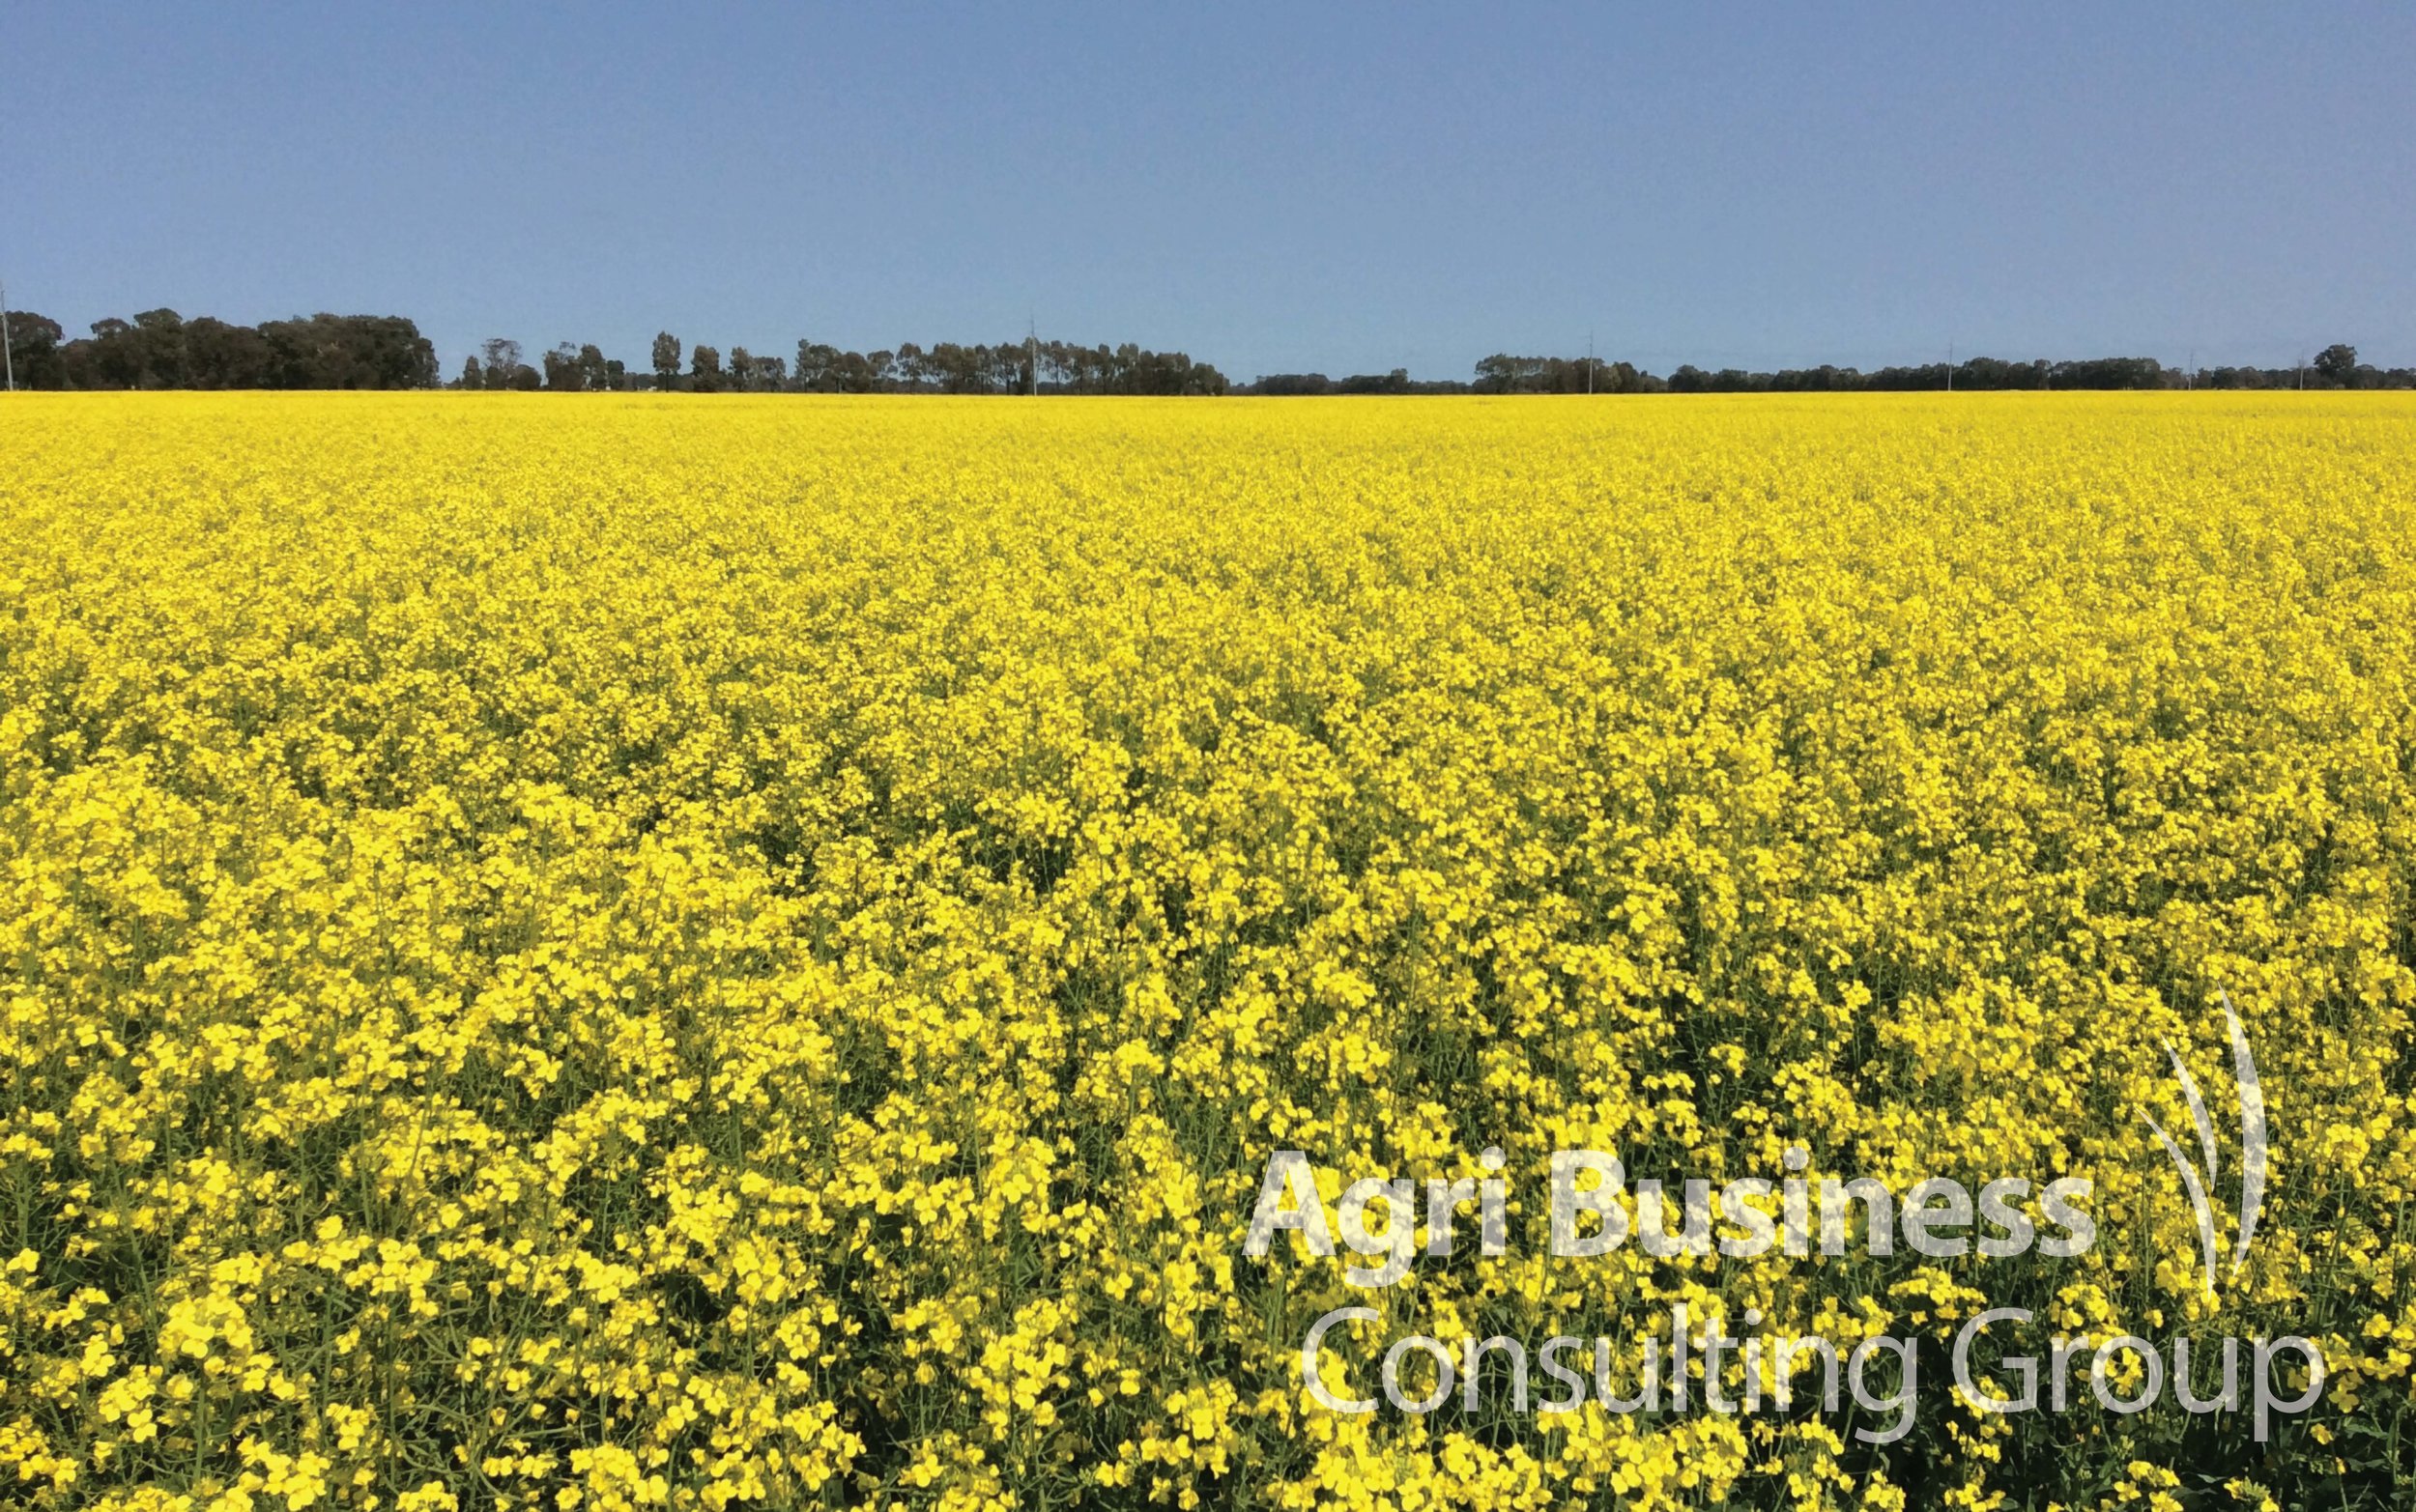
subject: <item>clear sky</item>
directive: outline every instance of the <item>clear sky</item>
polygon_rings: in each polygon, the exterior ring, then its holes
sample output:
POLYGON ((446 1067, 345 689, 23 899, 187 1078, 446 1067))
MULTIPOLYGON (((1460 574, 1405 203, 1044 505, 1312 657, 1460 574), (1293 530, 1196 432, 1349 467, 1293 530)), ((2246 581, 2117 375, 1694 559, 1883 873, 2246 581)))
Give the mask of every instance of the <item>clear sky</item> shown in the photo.
POLYGON ((2416 362, 2416 9, 2405 5, 1669 6, 679 6, 10 4, 0 7, 0 270, 11 301, 69 327, 158 305, 245 322, 322 309, 414 316, 452 369, 481 336, 593 342, 639 367, 654 331, 788 357, 801 335, 854 348, 1042 334, 1183 349, 1237 378, 1307 368, 1460 377, 1486 352, 1599 352, 1652 367, 1929 361, 1956 350, 2013 357, 2123 355, 2281 365, 2337 339, 2386 364, 2416 362))

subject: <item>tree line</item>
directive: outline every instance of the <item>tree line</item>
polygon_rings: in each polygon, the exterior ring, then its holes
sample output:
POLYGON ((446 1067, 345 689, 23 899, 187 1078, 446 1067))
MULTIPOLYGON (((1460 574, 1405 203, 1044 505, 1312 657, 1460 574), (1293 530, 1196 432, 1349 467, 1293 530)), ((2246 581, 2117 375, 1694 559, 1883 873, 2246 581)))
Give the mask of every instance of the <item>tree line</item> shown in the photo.
POLYGON ((1712 372, 1683 365, 1671 374, 1666 385, 1672 392, 1764 392, 2095 389, 2100 390, 2190 389, 2369 389, 2416 387, 2416 368, 2382 369, 2360 361, 2355 347, 2335 343, 2308 362, 2288 369, 2248 366, 2173 367, 2150 357, 2114 357, 2060 361, 2013 361, 1982 357, 1959 362, 1884 367, 1866 374, 1850 367, 1830 366, 1752 374, 1733 368, 1712 372))
POLYGON ((60 324, 35 312, 6 312, 11 362, 17 387, 69 389, 195 388, 212 389, 335 389, 433 387, 439 373, 435 350, 412 321, 402 317, 321 314, 244 327, 205 316, 187 321, 169 308, 138 313, 130 321, 109 317, 93 324, 90 335, 68 340, 60 324))
POLYGON ((468 358, 452 385, 459 388, 616 391, 869 393, 885 392, 1219 395, 1233 386, 1218 369, 1179 352, 1158 353, 1130 344, 1087 346, 1035 338, 992 344, 902 343, 897 349, 857 353, 803 337, 791 358, 701 343, 690 349, 668 330, 651 342, 648 370, 633 373, 593 346, 563 343, 541 355, 542 370, 525 361, 519 342, 494 337, 468 358))
POLYGON ((1472 385, 1458 381, 1411 381, 1405 368, 1395 368, 1385 374, 1360 374, 1333 380, 1321 373, 1265 375, 1237 390, 1242 393, 1268 396, 1313 396, 1320 395, 1453 393, 1470 391, 1472 385))
POLYGON ((1480 393, 1813 392, 1960 390, 2027 390, 2258 389, 2280 388, 2369 389, 2416 387, 2416 367, 2381 368, 2360 361, 2354 346, 2335 343, 2303 365, 2289 368, 2168 366, 2151 357, 2111 357, 2058 361, 2012 361, 1981 356, 1958 362, 1884 367, 1868 372, 1838 365, 1763 372, 1730 368, 1710 371, 1685 363, 1660 378, 1626 363, 1599 359, 1491 356, 1476 364, 1476 380, 1463 390, 1480 393))
MULTIPOLYGON (((2297 367, 2170 367, 2151 357, 2015 361, 1990 357, 1863 370, 1833 365, 1766 372, 1683 365, 1661 377, 1623 360, 1494 354, 1477 361, 1471 381, 1416 381, 1403 370, 1332 378, 1320 373, 1271 374, 1242 385, 1184 353, 1027 338, 992 344, 903 343, 895 350, 850 351, 804 338, 791 357, 699 343, 691 349, 668 330, 653 338, 646 367, 634 370, 592 344, 560 343, 530 363, 519 341, 493 337, 466 361, 449 387, 498 390, 989 394, 994 393, 1297 396, 1425 393, 1571 394, 2216 388, 2416 388, 2416 367, 2377 368, 2338 343, 2297 367)), ((321 314, 245 326, 159 308, 93 323, 90 335, 69 339, 58 322, 26 310, 6 312, 16 386, 58 389, 430 388, 442 382, 433 344, 404 316, 321 314)))

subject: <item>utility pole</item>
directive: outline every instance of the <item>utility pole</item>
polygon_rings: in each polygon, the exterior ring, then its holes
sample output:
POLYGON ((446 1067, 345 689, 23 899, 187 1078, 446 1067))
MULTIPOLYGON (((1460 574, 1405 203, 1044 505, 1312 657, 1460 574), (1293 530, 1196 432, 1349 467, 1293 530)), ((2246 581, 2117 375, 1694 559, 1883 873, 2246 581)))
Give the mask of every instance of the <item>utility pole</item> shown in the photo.
POLYGON ((1587 382, 1586 393, 1591 396, 1594 392, 1595 359, 1595 334, 1590 327, 1586 364, 1587 382))
POLYGON ((1027 311, 1027 391, 1029 396, 1037 397, 1037 370, 1036 317, 1027 311))
POLYGON ((1955 367, 1955 344, 1950 340, 1948 361, 1946 371, 1946 392, 1951 394, 1953 390, 1953 382, 1955 367))
POLYGON ((14 393, 13 343, 10 336, 7 320, 7 305, 4 282, 0 282, 0 360, 5 360, 7 391, 14 393))

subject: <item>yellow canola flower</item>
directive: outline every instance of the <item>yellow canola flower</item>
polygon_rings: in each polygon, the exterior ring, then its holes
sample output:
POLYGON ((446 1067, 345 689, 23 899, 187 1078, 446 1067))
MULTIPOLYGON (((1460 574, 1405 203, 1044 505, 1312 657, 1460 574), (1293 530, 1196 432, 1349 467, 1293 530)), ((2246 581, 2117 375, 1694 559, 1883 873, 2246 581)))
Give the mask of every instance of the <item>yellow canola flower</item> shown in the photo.
POLYGON ((1790 1506, 2383 1505, 2416 1367, 2409 1041, 2416 962, 2416 402, 2402 394, 2014 395, 1270 402, 375 395, 0 395, 0 1488, 37 1508, 390 1508, 1790 1506), (1467 1412, 1333 1414, 1301 1389, 1299 1343, 1323 1313, 1366 1302, 1383 1325, 1330 1337, 1329 1381, 1373 1392, 1388 1337, 1601 1335, 1632 1349, 1676 1304, 1771 1332, 1946 1341, 1985 1305, 2022 1305, 2069 1335, 2320 1333, 2332 1379, 2313 1421, 2215 1468, 2180 1411, 1979 1418, 1933 1391, 1913 1439, 1877 1453, 1840 1417, 1467 1412), (2076 1256, 1544 1256, 1551 1151, 1616 1150, 1630 1176, 1771 1177, 1798 1147, 1817 1176, 2087 1179, 2099 1242, 2076 1256), (1445 1259, 1420 1201, 1409 1282, 1369 1292, 1302 1242, 1242 1256, 1251 1205, 1275 1150, 1307 1151, 1327 1222, 1363 1177, 1475 1183, 1500 1148, 1505 1253, 1478 1255, 1473 1203, 1445 1259), (2275 1162, 2248 1261, 2208 1287, 2192 1201, 2140 1116, 2198 1142, 2165 1042, 2219 1104, 2233 1083, 2220 995, 2237 1005, 2265 1083, 2275 1162))

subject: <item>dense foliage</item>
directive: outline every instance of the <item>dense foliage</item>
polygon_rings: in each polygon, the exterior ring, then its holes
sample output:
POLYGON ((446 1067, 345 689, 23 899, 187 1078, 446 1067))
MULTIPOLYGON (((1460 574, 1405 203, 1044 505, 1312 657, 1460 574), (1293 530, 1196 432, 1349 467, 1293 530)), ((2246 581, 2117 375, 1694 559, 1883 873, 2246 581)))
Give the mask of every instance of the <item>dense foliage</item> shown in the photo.
POLYGON ((390 389, 433 387, 439 375, 433 346, 408 318, 387 316, 321 314, 244 327, 206 316, 187 321, 172 309, 157 308, 125 320, 111 317, 93 324, 91 335, 69 340, 59 323, 30 311, 7 311, 13 379, 17 386, 38 389, 390 389))

